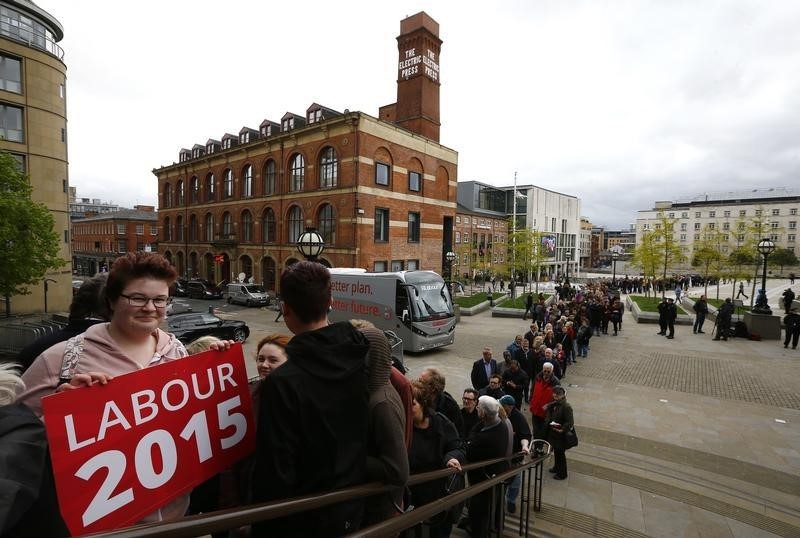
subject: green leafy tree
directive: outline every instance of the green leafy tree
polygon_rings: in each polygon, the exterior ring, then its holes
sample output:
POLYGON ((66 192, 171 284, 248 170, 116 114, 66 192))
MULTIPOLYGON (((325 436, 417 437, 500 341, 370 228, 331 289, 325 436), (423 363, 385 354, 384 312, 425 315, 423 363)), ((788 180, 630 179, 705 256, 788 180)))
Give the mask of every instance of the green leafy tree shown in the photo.
POLYGON ((6 152, 0 152, 0 233, 0 242, 3 252, 3 262, 0 266, 0 292, 5 298, 6 316, 10 315, 10 296, 30 294, 29 287, 40 282, 48 271, 61 267, 66 262, 58 257, 59 245, 59 236, 54 230, 54 219, 46 206, 31 199, 32 189, 24 173, 20 171, 17 161, 6 152))
POLYGON ((794 252, 785 248, 778 248, 768 257, 768 263, 780 266, 780 272, 783 273, 784 266, 794 266, 798 264, 798 259, 794 252))
MULTIPOLYGON (((659 246, 654 230, 646 230, 642 232, 641 239, 634 249, 629 263, 640 270, 645 277, 654 278, 657 271, 660 258, 659 253, 659 246)), ((649 295, 649 288, 646 288, 646 294, 649 295)))
POLYGON ((719 246, 722 241, 722 236, 716 228, 707 226, 701 235, 700 241, 695 242, 691 265, 700 271, 705 283, 704 293, 708 295, 708 281, 711 276, 718 276, 719 263, 723 258, 719 246))
MULTIPOLYGON (((656 251, 658 253, 659 267, 661 271, 663 282, 666 282, 667 272, 686 260, 683 250, 675 238, 674 228, 676 219, 670 218, 661 211, 657 217, 657 221, 653 232, 656 251)), ((665 284, 662 288, 662 297, 666 291, 665 284)))
POLYGON ((538 292, 539 270, 545 259, 544 252, 541 242, 541 239, 544 234, 539 231, 525 228, 523 229, 518 229, 510 235, 508 246, 509 246, 509 253, 508 258, 514 260, 513 267, 516 273, 522 273, 528 276, 529 287, 535 278, 538 292))

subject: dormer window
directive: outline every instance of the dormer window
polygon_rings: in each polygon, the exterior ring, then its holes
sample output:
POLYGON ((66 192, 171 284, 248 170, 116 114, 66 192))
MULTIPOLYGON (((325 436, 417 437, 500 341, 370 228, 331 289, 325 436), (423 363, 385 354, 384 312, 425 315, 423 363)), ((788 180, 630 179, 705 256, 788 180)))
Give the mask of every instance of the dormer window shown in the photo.
POLYGON ((208 154, 212 154, 214 151, 214 145, 212 144, 210 144, 206 146, 206 153, 208 154))
POLYGON ((192 158, 196 158, 200 157, 204 155, 204 151, 203 147, 197 147, 193 149, 192 154, 192 158))
POLYGON ((241 134, 240 135, 240 143, 242 144, 246 144, 250 142, 250 134, 249 132, 245 132, 241 134))
POLYGON ((282 121, 282 130, 285 132, 290 130, 294 128, 294 118, 288 118, 282 121))
POLYGON ((224 140, 223 141, 222 145, 225 150, 232 148, 231 147, 232 141, 229 138, 224 140))
POLYGON ((322 120, 323 118, 321 109, 318 109, 314 111, 310 111, 308 115, 308 122, 309 124, 318 122, 322 120))

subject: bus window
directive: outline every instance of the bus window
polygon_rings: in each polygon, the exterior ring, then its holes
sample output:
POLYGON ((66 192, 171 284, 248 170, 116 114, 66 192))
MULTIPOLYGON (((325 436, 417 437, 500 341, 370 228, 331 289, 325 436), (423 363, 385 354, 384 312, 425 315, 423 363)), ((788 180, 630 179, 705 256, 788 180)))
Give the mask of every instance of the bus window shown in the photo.
POLYGON ((413 293, 413 289, 411 290, 404 284, 400 281, 397 281, 396 286, 396 302, 395 311, 397 318, 402 320, 402 322, 406 323, 410 322, 411 311, 409 307, 408 292, 413 293), (409 315, 404 315, 405 312, 409 315))
POLYGON ((418 321, 426 321, 436 319, 448 318, 452 316, 452 310, 451 303, 448 301, 446 292, 442 292, 443 283, 440 281, 432 281, 428 282, 421 282, 412 284, 416 292, 414 295, 414 318, 418 321))

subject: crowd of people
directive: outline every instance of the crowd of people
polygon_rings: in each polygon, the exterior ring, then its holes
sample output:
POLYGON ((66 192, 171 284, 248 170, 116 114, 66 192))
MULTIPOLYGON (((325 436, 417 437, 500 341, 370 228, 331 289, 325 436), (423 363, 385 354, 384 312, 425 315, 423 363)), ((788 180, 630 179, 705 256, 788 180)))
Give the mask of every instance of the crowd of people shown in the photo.
MULTIPOLYGON (((465 485, 462 469, 465 464, 500 458, 498 463, 466 472, 468 484, 476 484, 504 472, 531 452, 542 454, 547 442, 553 451, 552 479, 567 479, 567 436, 574 427, 574 416, 562 383, 570 365, 589 357, 591 338, 618 335, 623 329, 623 305, 610 281, 590 282, 579 289, 561 282, 555 301, 528 294, 523 319, 531 316, 529 330, 512 338, 497 361, 489 345, 471 367, 470 386, 461 391, 461 406, 447 390, 444 374, 428 367, 413 381, 393 366, 389 342, 383 332, 362 319, 330 324, 331 284, 329 270, 316 262, 299 262, 285 269, 280 279, 282 317, 290 334, 268 334, 257 343, 255 358, 257 376, 249 381, 256 428, 256 452, 187 493, 168 500, 141 522, 174 520, 186 515, 331 491, 370 482, 387 484, 384 492, 230 530, 213 536, 340 536, 383 521, 432 502, 465 485), (448 477, 406 487, 410 474, 452 468, 448 477)), ((170 263, 158 254, 138 252, 119 257, 109 273, 87 281, 76 296, 68 328, 45 341, 37 342, 21 354, 21 378, 10 366, 0 367, 0 456, 7 465, 0 483, 0 536, 67 536, 67 530, 59 514, 41 415, 43 396, 93 385, 114 383, 114 377, 186 357, 207 350, 227 350, 233 342, 205 337, 186 346, 159 328, 170 300, 169 289, 178 276, 170 263)), ((432 536, 449 536, 455 523, 477 537, 487 536, 493 524, 491 488, 471 498, 467 506, 441 512, 424 523, 432 536)), ((522 479, 520 472, 507 481, 499 512, 516 513, 522 479)), ((674 335, 675 303, 665 298, 660 333, 670 338, 674 335)), ((695 304, 695 333, 701 333, 708 310, 704 295, 695 304)), ((632 290, 653 282, 625 278, 621 287, 632 290)))

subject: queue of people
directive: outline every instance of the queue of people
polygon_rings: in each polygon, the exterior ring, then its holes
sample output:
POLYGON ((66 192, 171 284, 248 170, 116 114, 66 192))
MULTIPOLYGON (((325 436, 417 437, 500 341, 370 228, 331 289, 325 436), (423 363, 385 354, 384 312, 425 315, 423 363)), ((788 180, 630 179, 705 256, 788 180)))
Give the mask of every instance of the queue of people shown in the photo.
MULTIPOLYGON (((256 452, 188 492, 168 500, 140 522, 166 521, 226 508, 334 490, 377 480, 391 486, 383 495, 349 501, 224 532, 213 536, 340 536, 436 500, 456 486, 453 479, 405 488, 410 473, 451 467, 459 476, 464 463, 528 453, 532 437, 520 409, 529 392, 529 342, 520 335, 515 341, 513 356, 501 376, 488 349, 484 368, 475 372, 487 382, 479 389, 464 390, 461 408, 445 388, 444 375, 430 367, 413 383, 392 366, 390 346, 383 332, 358 319, 350 323, 328 323, 327 314, 331 300, 330 275, 324 265, 300 261, 281 274, 282 313, 290 334, 272 334, 260 339, 255 358, 258 375, 249 382, 256 428, 256 452)), ((5 366, 0 372, 0 452, 17 469, 27 469, 23 477, 4 469, 3 489, 14 483, 20 490, 0 501, 0 536, 68 536, 68 532, 59 514, 42 420, 42 397, 58 392, 74 390, 97 384, 113 386, 115 377, 211 350, 227 350, 233 343, 208 336, 185 346, 175 336, 160 329, 170 300, 169 289, 177 277, 174 267, 159 254, 138 252, 119 257, 108 273, 90 281, 76 299, 81 304, 59 341, 41 342, 23 373, 5 366)), ((491 497, 484 494, 470 500, 467 520, 473 536, 486 536, 490 529, 491 497)), ((436 536, 447 536, 461 514, 453 510, 427 522, 436 536)), ((505 460, 491 468, 469 473, 469 483, 477 483, 509 468, 505 460)), ((509 486, 505 508, 513 512, 519 489, 518 476, 509 486)), ((545 331, 541 338, 553 345, 557 333, 545 331)))

